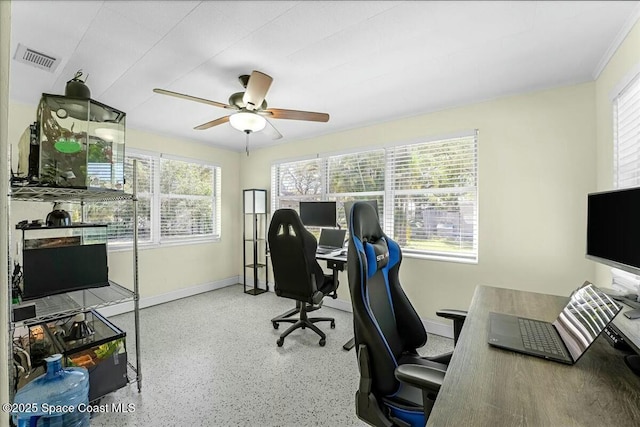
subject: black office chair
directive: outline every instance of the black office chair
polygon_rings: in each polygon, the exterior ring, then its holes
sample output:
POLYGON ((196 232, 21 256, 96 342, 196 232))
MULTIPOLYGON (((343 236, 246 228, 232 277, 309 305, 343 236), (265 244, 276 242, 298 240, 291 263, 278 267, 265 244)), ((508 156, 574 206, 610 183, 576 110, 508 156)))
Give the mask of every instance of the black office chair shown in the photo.
POLYGON ((307 313, 319 308, 324 297, 336 291, 338 283, 333 281, 333 277, 325 274, 315 258, 317 246, 316 238, 305 228, 300 219, 297 212, 291 209, 279 209, 273 214, 268 233, 268 240, 275 284, 275 291, 278 296, 293 299, 297 302, 296 309, 276 318, 272 319, 273 328, 278 329, 279 323, 283 322, 294 323, 286 331, 282 333, 277 341, 277 346, 282 346, 285 337, 298 328, 309 328, 315 332, 321 337, 319 342, 320 346, 324 346, 326 342, 326 336, 314 323, 326 321, 330 323, 331 328, 335 328, 334 318, 321 317, 309 318, 307 313), (291 314, 300 313, 299 319, 291 318, 291 314))
MULTIPOLYGON (((398 244, 383 233, 379 224, 376 213, 368 203, 355 203, 350 213, 350 239, 347 265, 350 291, 353 309, 355 342, 360 373, 360 384, 356 396, 356 413, 359 418, 373 426, 424 426, 444 377, 452 352, 432 358, 420 357, 416 350, 426 344, 427 335, 422 322, 402 289, 398 278, 402 255, 398 244)), ((456 340, 466 316, 466 311, 446 310, 436 314, 454 320, 454 336, 456 340)))

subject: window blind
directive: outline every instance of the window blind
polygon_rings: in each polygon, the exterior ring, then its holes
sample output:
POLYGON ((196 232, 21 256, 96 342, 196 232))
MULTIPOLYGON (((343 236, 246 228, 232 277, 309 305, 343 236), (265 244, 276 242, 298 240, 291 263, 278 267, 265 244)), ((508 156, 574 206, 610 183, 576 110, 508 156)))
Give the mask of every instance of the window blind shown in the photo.
POLYGON ((325 170, 324 165, 324 159, 313 159, 311 160, 305 160, 280 163, 272 166, 272 212, 281 208, 289 208, 298 211, 299 201, 317 201, 324 200, 326 189, 324 177, 325 170))
POLYGON ((477 220, 478 216, 477 197, 477 136, 472 136, 394 147, 388 150, 388 209, 385 209, 385 224, 388 231, 399 243, 405 252, 426 253, 447 257, 477 259, 477 220))
POLYGON ((347 223, 344 202, 363 200, 377 200, 379 217, 383 218, 385 180, 385 150, 375 150, 328 157, 326 164, 327 170, 326 175, 328 179, 327 189, 327 199, 336 202, 338 224, 346 229, 347 223))
POLYGON ((160 176, 159 193, 160 215, 160 241, 189 237, 193 238, 212 237, 220 237, 220 201, 215 199, 221 187, 220 183, 221 177, 220 168, 210 165, 162 157, 160 161, 160 176))
POLYGON ((632 82, 616 99, 614 103, 614 181, 616 188, 624 188, 640 186, 640 74, 632 82))
MULTIPOLYGON (((153 157, 134 153, 127 153, 124 162, 124 174, 125 178, 124 191, 131 194, 133 190, 133 159, 137 160, 138 223, 139 243, 148 243, 152 241, 152 227, 151 229, 153 185, 156 169, 153 157)), ((102 202, 90 203, 85 206, 85 221, 92 223, 108 223, 108 238, 110 243, 131 243, 133 239, 133 207, 131 201, 118 201, 114 202, 102 202)))
MULTIPOLYGON (((614 184, 616 188, 626 188, 640 186, 640 75, 637 75, 631 82, 616 98, 613 103, 614 121, 614 184)), ((612 269, 613 286, 636 293, 640 290, 640 277, 617 269, 612 269)))

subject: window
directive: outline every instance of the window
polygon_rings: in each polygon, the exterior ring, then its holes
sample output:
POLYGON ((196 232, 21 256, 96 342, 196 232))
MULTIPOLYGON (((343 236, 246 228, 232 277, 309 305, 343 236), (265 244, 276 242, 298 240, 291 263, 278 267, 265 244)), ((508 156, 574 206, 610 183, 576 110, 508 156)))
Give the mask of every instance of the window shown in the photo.
MULTIPOLYGON (((158 153, 139 152, 135 150, 127 150, 125 158, 125 191, 131 193, 133 189, 133 159, 137 160, 138 240, 139 244, 158 244, 164 242, 180 242, 219 238, 221 229, 220 218, 221 171, 220 167, 190 160, 163 156, 158 153)), ((132 203, 128 201, 88 203, 85 208, 85 217, 87 222, 108 224, 108 236, 111 247, 131 244, 133 236, 133 220, 132 203)))
POLYGON ((343 202, 354 200, 377 200, 379 208, 382 208, 384 192, 384 150, 370 151, 315 159, 281 163, 273 166, 272 171, 272 189, 278 189, 272 192, 272 205, 274 209, 283 208, 290 208, 298 211, 299 201, 315 201, 328 200, 337 202, 337 214, 338 222, 342 227, 346 227, 346 219, 343 202))
MULTIPOLYGON (((126 155, 124 163, 125 170, 124 174, 125 178, 124 191, 131 194, 133 187, 133 159, 137 160, 138 200, 138 243, 152 243, 152 227, 151 229, 153 187, 155 172, 155 163, 153 157, 133 152, 126 155)), ((118 201, 114 202, 87 203, 85 214, 86 221, 92 223, 108 223, 108 238, 110 243, 131 243, 133 238, 133 209, 131 201, 118 201)))
POLYGON ((277 189, 277 191, 272 190, 272 196, 276 198, 272 202, 278 208, 287 208, 298 209, 298 205, 300 201, 311 201, 324 199, 325 188, 322 175, 324 162, 319 159, 308 160, 285 163, 272 167, 272 189, 277 189))
POLYGON ((219 169, 210 165, 168 158, 160 158, 160 240, 168 240, 189 237, 194 238, 213 237, 219 235, 219 212, 216 212, 219 204, 216 198, 216 189, 220 181, 219 169))
POLYGON ((477 260, 478 211, 477 204, 477 137, 475 132, 460 137, 434 141, 392 146, 382 149, 321 157, 313 159, 274 164, 272 168, 272 208, 298 208, 298 203, 303 200, 337 200, 338 221, 341 226, 347 226, 343 203, 352 200, 377 200, 379 213, 385 232, 399 242, 405 253, 458 260, 477 260))
POLYGON ((390 209, 385 211, 385 222, 391 233, 406 253, 427 253, 458 258, 477 259, 477 145, 475 136, 394 147, 389 150, 390 194, 390 209))
MULTIPOLYGON (((613 102, 614 120, 614 184, 616 188, 626 188, 640 186, 640 75, 637 75, 620 93, 613 102)), ((627 290, 637 293, 640 286, 640 277, 617 269, 612 269, 613 283, 627 290)))

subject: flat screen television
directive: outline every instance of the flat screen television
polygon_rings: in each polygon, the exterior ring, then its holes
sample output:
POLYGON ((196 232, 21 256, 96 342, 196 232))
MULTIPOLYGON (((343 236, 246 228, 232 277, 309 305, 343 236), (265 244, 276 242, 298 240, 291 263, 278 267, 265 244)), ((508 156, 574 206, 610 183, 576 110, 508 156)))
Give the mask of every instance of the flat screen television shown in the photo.
POLYGON ((336 227, 337 222, 336 209, 336 201, 322 201, 320 202, 300 202, 299 207, 299 213, 302 223, 306 226, 329 227, 336 227))
POLYGON ((634 274, 640 274, 640 187, 627 189, 588 194, 587 225, 587 234, 586 257, 613 267, 621 269, 634 274))
POLYGON ((105 286, 109 284, 108 279, 107 248, 106 244, 89 244, 58 247, 27 249, 23 250, 23 299, 26 300, 78 290, 105 286))

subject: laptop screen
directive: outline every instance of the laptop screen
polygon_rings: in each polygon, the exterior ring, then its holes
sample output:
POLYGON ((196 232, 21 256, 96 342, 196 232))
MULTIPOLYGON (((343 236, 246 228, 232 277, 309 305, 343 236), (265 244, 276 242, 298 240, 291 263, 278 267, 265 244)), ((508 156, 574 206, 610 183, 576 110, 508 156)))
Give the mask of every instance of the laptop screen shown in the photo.
POLYGON ((346 229, 327 229, 323 228, 320 233, 319 246, 342 248, 343 246, 346 233, 346 229))
POLYGON ((573 293, 570 300, 553 324, 560 335, 575 362, 579 359, 607 325, 611 322, 621 309, 622 307, 588 281, 573 293))

